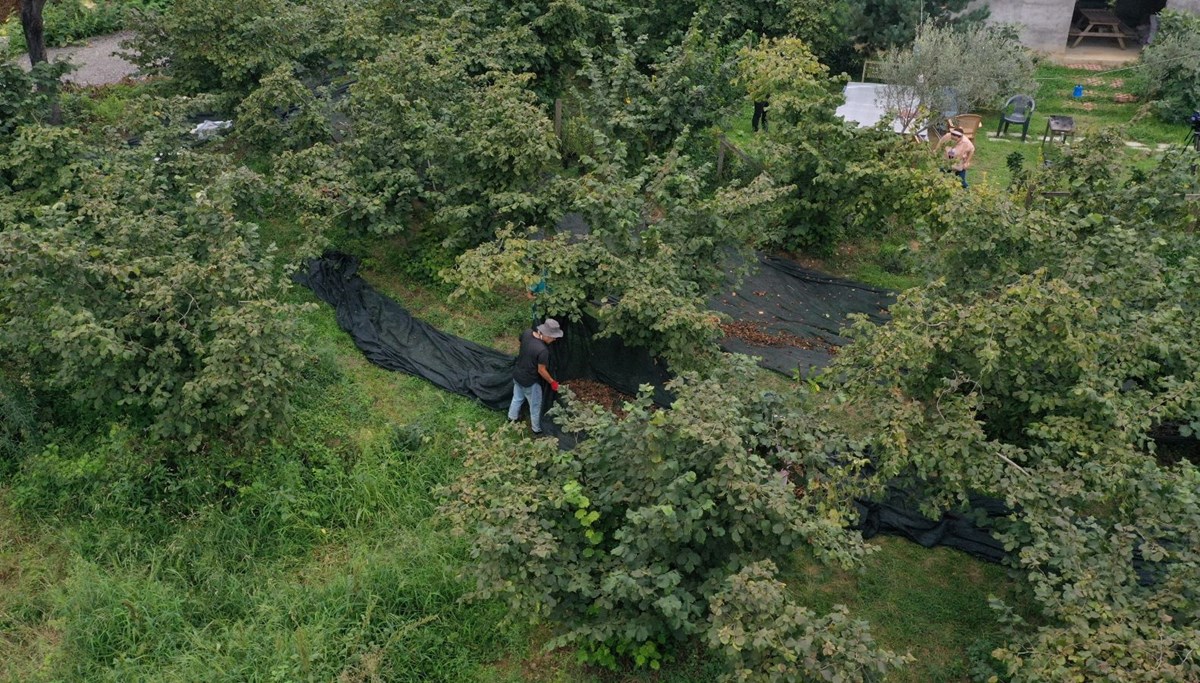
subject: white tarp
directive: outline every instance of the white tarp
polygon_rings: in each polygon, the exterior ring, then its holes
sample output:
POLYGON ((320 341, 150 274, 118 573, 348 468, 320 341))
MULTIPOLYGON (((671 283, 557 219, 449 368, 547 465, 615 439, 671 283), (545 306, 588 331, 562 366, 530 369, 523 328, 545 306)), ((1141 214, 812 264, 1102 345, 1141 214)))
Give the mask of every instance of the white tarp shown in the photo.
MULTIPOLYGON (((845 120, 856 123, 861 127, 872 127, 884 118, 885 112, 883 108, 879 103, 884 84, 876 83, 852 83, 847 84, 844 89, 845 103, 837 109, 836 113, 845 120)), ((893 130, 900 131, 899 121, 893 123, 893 130)))

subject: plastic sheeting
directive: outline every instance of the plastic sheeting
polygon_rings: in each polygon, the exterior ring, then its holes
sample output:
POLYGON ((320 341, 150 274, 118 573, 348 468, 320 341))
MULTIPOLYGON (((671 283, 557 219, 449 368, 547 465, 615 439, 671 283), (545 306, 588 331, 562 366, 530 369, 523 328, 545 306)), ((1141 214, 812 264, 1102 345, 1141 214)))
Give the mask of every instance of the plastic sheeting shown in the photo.
POLYGON ((1007 516, 1010 512, 1001 500, 979 496, 971 498, 971 506, 975 513, 946 512, 939 520, 932 520, 915 511, 916 504, 903 491, 892 489, 883 501, 855 501, 860 517, 857 527, 866 539, 881 533, 901 536, 927 548, 942 545, 966 552, 978 558, 995 563, 1001 562, 1007 555, 1002 544, 976 522, 976 514, 980 514, 990 520, 1007 516))
MULTIPOLYGON (((475 399, 494 410, 507 410, 511 399, 513 356, 440 331, 413 316, 399 304, 376 291, 357 274, 358 261, 343 254, 329 254, 310 263, 306 272, 298 273, 294 278, 336 309, 336 320, 370 361, 381 367, 418 376, 445 390, 475 399)), ((832 343, 846 341, 837 337, 838 317, 853 309, 883 320, 880 309, 866 310, 887 299, 881 291, 826 277, 778 260, 765 259, 766 276, 746 281, 742 288, 771 287, 772 326, 806 336, 818 335, 832 343), (817 292, 818 297, 806 302, 793 299, 817 292)), ((551 345, 552 374, 559 380, 590 379, 602 382, 622 392, 634 394, 643 383, 656 387, 655 401, 665 405, 672 399, 662 388, 670 374, 642 349, 627 347, 618 338, 597 336, 598 324, 592 318, 576 322, 565 321, 563 339, 551 345)), ((939 520, 928 519, 915 512, 903 492, 893 491, 883 502, 859 501, 859 527, 867 539, 880 532, 901 535, 924 546, 947 545, 996 563, 1005 557, 1004 547, 973 522, 973 516, 949 513, 939 520)), ((568 448, 577 436, 564 434, 549 419, 542 426, 568 448)), ((994 500, 979 499, 979 505, 990 518, 1004 514, 1003 506, 994 500)), ((730 311, 768 310, 730 304, 730 311)), ((790 363, 792 355, 779 355, 790 363)))

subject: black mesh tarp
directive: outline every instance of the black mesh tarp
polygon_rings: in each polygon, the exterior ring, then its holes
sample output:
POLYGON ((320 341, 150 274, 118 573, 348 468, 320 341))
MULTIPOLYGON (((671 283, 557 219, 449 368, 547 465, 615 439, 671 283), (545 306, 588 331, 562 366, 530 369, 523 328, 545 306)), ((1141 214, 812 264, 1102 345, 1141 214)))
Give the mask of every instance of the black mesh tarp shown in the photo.
POLYGON ((1000 563, 1007 555, 1003 545, 977 523, 975 515, 980 514, 989 519, 1007 516, 1009 511, 1002 501, 982 496, 973 497, 970 502, 974 513, 946 512, 939 520, 932 520, 915 511, 917 505, 910 495, 893 487, 882 501, 855 501, 860 516, 857 527, 866 539, 881 533, 902 536, 927 548, 942 545, 960 550, 990 562, 1000 563))
POLYGON ((376 291, 357 274, 358 260, 343 254, 328 254, 322 258, 311 261, 306 272, 296 274, 296 281, 308 287, 321 299, 335 307, 338 325, 350 334, 356 345, 371 363, 386 369, 404 372, 423 378, 448 391, 476 399, 493 409, 506 410, 512 397, 512 370, 515 357, 440 331, 415 317, 396 302, 376 291))
MULTIPOLYGON (((297 274, 295 280, 312 290, 319 298, 335 307, 338 325, 350 334, 356 345, 374 365, 424 378, 442 389, 478 400, 492 409, 507 410, 512 396, 513 356, 443 332, 413 316, 399 304, 375 290, 357 274, 358 260, 344 254, 332 253, 310 262, 306 271, 297 274)), ((636 394, 643 383, 655 387, 655 401, 665 405, 671 400, 662 387, 670 376, 664 364, 657 362, 643 349, 626 346, 619 337, 598 337, 599 323, 587 314, 579 321, 562 320, 565 336, 551 346, 551 373, 561 381, 584 379, 599 381, 627 394, 636 394)))
POLYGON ((763 367, 789 375, 798 369, 804 374, 811 369, 825 367, 833 359, 829 347, 843 346, 849 341, 839 333, 848 323, 848 315, 859 313, 880 324, 888 319, 887 309, 895 299, 889 292, 824 274, 804 267, 790 260, 771 256, 759 256, 759 267, 736 288, 728 287, 709 300, 709 308, 727 315, 735 321, 751 323, 772 334, 783 334, 816 341, 812 349, 793 345, 765 346, 749 343, 734 336, 726 336, 721 343, 725 350, 759 357, 763 367))
MULTIPOLYGON (((331 254, 310 263, 307 270, 294 278, 336 309, 337 324, 349 333, 360 350, 374 365, 419 376, 443 389, 475 399, 495 410, 507 410, 512 396, 512 356, 437 330, 370 286, 357 273, 358 261, 343 254, 331 254)), ((587 316, 580 322, 565 321, 563 339, 552 345, 552 371, 559 380, 592 379, 633 395, 643 383, 656 387, 655 400, 665 405, 671 398, 662 388, 669 376, 666 368, 641 349, 627 347, 618 338, 597 336, 598 323, 587 316)), ((934 521, 917 514, 907 497, 895 491, 882 502, 861 501, 859 527, 867 538, 881 532, 900 535, 926 546, 947 545, 996 562, 1005 556, 1002 546, 968 516, 950 513, 934 521)), ((793 311, 775 321, 780 326, 835 338, 838 322, 820 323, 826 315, 852 308, 832 300, 836 292, 846 292, 859 309, 872 304, 881 293, 871 288, 847 286, 836 280, 813 278, 806 272, 775 263, 768 278, 745 286, 764 286, 771 280, 795 297, 815 290, 830 298, 805 305, 778 299, 774 311, 793 311), (780 280, 792 272, 797 273, 794 281, 780 280)), ((550 420, 542 426, 567 448, 575 442, 575 435, 565 435, 550 420)), ((980 501, 989 516, 1004 514, 996 501, 980 501)))

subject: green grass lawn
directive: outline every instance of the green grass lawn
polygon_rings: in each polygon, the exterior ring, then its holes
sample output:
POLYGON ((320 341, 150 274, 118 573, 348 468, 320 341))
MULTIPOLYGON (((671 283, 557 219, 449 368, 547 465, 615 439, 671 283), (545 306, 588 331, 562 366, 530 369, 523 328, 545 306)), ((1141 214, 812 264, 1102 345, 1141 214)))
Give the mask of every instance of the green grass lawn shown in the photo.
POLYGON ((1151 165, 1160 145, 1178 145, 1184 141, 1189 131, 1187 122, 1163 123, 1140 102, 1116 102, 1116 95, 1129 92, 1130 70, 1092 71, 1042 63, 1035 74, 1039 87, 1034 95, 1037 104, 1029 129, 1029 138, 1021 144, 1019 129, 1011 126, 1003 138, 995 138, 1000 115, 998 111, 983 111, 983 125, 975 139, 977 150, 970 181, 1000 188, 1007 186, 1011 175, 1006 163, 1007 156, 1019 153, 1026 168, 1032 168, 1044 162, 1043 148, 1061 143, 1043 142, 1048 118, 1052 116, 1071 116, 1075 122, 1077 136, 1084 137, 1104 127, 1118 127, 1127 141, 1140 143, 1145 148, 1129 147, 1122 152, 1130 166, 1145 167, 1151 165), (1076 84, 1084 86, 1084 95, 1078 99, 1072 95, 1076 84))
MULTIPOLYGON (((1126 139, 1149 145, 1162 144, 1178 144, 1183 141, 1189 129, 1186 121, 1164 123, 1141 102, 1116 102, 1115 97, 1119 94, 1130 94, 1129 81, 1135 72, 1131 69, 1118 67, 1103 71, 1091 71, 1050 64, 1041 64, 1034 75, 1040 87, 1035 96, 1037 105, 1030 129, 1031 134, 1036 133, 1040 139, 1045 130, 1047 117, 1053 115, 1068 115, 1074 117, 1079 135, 1087 135, 1089 130, 1104 126, 1115 126, 1124 128, 1126 139), (1075 98, 1072 94, 1075 85, 1083 85, 1083 97, 1075 98)), ((994 116, 991 120, 993 130, 998 121, 994 116)))

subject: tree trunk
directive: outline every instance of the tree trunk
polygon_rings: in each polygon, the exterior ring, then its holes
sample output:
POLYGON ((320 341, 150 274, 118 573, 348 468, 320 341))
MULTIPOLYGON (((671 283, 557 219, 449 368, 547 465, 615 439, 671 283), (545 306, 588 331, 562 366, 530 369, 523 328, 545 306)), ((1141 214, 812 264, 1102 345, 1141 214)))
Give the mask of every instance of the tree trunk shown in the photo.
POLYGON ((21 21, 24 35, 27 45, 31 66, 47 61, 44 33, 43 18, 43 10, 47 0, 21 0, 21 21))
MULTIPOLYGON (((31 68, 48 60, 46 52, 43 19, 43 10, 47 0, 20 0, 20 7, 22 28, 26 41, 31 68)), ((57 86, 46 87, 39 81, 38 89, 43 90, 54 90, 49 93, 50 103, 49 122, 55 125, 61 124, 62 119, 61 110, 57 95, 57 86)))

